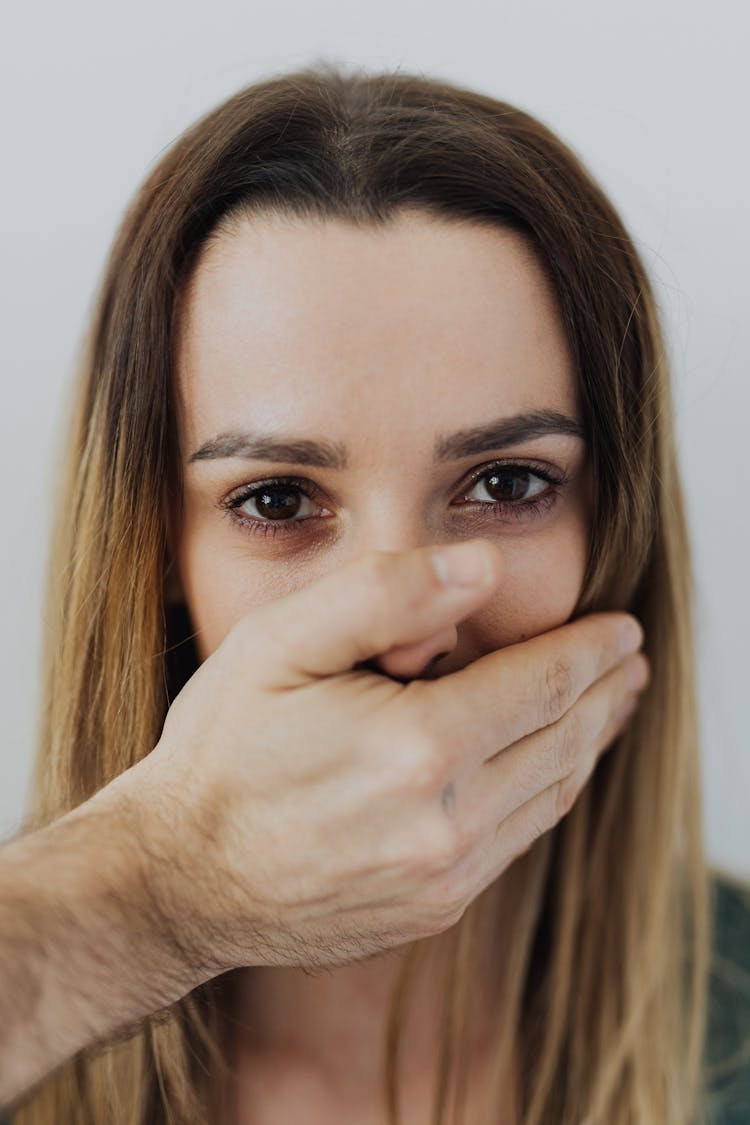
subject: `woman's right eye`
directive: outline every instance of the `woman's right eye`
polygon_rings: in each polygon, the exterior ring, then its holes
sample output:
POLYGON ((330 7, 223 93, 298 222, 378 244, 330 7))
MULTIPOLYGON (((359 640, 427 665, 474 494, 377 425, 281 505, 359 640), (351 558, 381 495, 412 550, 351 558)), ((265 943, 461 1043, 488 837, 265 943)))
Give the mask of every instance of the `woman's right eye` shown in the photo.
POLYGON ((289 532, 315 516, 310 514, 298 517, 299 498, 294 495, 299 493, 311 503, 316 491, 310 482, 295 478, 277 478, 258 484, 247 486, 230 496, 220 504, 234 522, 250 534, 273 535, 289 532), (262 518, 242 516, 239 510, 249 502, 254 503, 262 518))

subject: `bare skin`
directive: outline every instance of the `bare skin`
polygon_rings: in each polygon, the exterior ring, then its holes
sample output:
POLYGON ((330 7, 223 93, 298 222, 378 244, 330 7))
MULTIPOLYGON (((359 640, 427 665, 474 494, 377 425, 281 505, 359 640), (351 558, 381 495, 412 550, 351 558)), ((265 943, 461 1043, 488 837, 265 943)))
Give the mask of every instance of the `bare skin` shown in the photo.
MULTIPOLYGON (((392 975, 401 961, 402 951, 398 949, 335 970, 338 1006, 320 1015, 325 1019, 326 1048, 333 1054, 336 1049, 351 1062, 351 1070, 327 1069, 328 1059, 300 1044, 294 1020, 294 1005, 301 996, 304 1009, 306 986, 315 995, 320 987, 320 970, 273 981, 272 1010, 263 991, 269 972, 243 970, 233 1003, 234 1053, 231 1061, 237 1077, 232 1093, 233 1101, 228 1121, 236 1125, 278 1125, 300 1119, 315 1125, 350 1121, 362 1125, 384 1125, 380 1044, 373 1045, 363 1034, 363 1011, 385 1021, 392 975), (252 1023, 242 1023, 242 1015, 252 1013, 252 1023), (363 1087, 376 1093, 368 1100, 363 1095, 363 1087), (263 1040, 253 1031, 257 1023, 262 1028, 263 1040), (349 998, 343 995, 348 984, 349 998)), ((445 963, 440 935, 423 942, 429 949, 426 964, 418 976, 400 1048, 400 1104, 403 1120, 413 1125, 430 1125, 441 1020, 439 979, 445 963)), ((491 1061, 491 1029, 502 1012, 502 933, 494 950, 497 960, 483 979, 481 996, 494 1002, 479 1010, 479 1025, 472 1030, 470 1071, 467 1084, 466 1125, 481 1123, 487 1069, 491 1061)), ((493 1119, 500 1125, 515 1125, 518 1106, 517 1075, 512 1065, 504 1077, 502 1118, 495 1106, 493 1119)), ((504 911, 512 918, 513 898, 520 893, 524 868, 522 856, 501 878, 504 911)), ((452 1098, 452 1085, 445 1099, 452 1098)))
MULTIPOLYGON (((449 931, 472 902, 570 810, 599 757, 625 725, 649 676, 639 625, 624 613, 597 613, 485 656, 433 683, 417 679, 405 683, 355 666, 359 658, 396 655, 400 661, 478 609, 498 586, 502 557, 491 544, 479 538, 439 551, 372 552, 298 592, 248 613, 197 670, 171 704, 156 748, 69 813, 42 829, 6 844, 0 854, 0 1098, 3 1108, 60 1062, 227 970, 253 966, 341 966, 449 931), (434 566, 460 563, 459 584, 434 566)), ((294 1090, 300 1067, 290 1073, 288 1055, 272 1044, 266 1077, 286 1067, 285 1091, 294 1090)), ((409 1091, 417 1120, 423 1112, 427 1075, 416 1074, 409 1091)), ((491 964, 476 973, 483 988, 494 974, 491 964)), ((305 1113, 322 1112, 307 1100, 305 1113)))
MULTIPOLYGON (((549 433, 433 465, 436 437, 532 411, 555 411, 581 422, 577 383, 552 291, 540 266, 517 235, 411 214, 380 230, 255 216, 219 238, 200 261, 185 307, 177 364, 181 445, 185 466, 185 507, 176 545, 179 576, 170 596, 187 601, 202 660, 212 653, 238 619, 253 607, 295 591, 369 550, 393 551, 484 536, 503 554, 503 583, 474 614, 412 651, 383 654, 370 664, 392 675, 433 680, 463 667, 484 654, 549 630, 569 619, 581 587, 589 532, 591 485, 586 442, 572 433, 549 433), (277 434, 329 439, 349 447, 348 468, 311 468, 294 457, 276 464, 261 457, 188 460, 190 454, 216 435, 253 426, 277 434), (288 516, 257 496, 245 500, 236 515, 278 527, 277 536, 250 535, 216 506, 242 488, 285 474, 310 482, 312 499, 286 484, 271 497, 288 503, 288 516), (536 467, 567 478, 552 505, 539 511, 492 512, 497 496, 531 497, 549 492, 536 467), (525 466, 532 476, 506 478, 503 492, 472 475, 497 463, 525 466), (295 517, 306 521, 286 528, 279 525, 295 517)), ((388 996, 399 957, 391 952, 313 975, 296 967, 248 968, 239 984, 237 1020, 253 1025, 252 1037, 238 1035, 237 1122, 279 1101, 275 1073, 288 1093, 294 1077, 307 1113, 318 1099, 324 1112, 363 1122, 381 1092, 380 1053, 388 996), (265 1082, 251 1081, 262 1057, 265 1082)), ((434 1014, 429 990, 419 996, 410 1041, 410 1074, 420 1091, 434 1059, 434 1014)))
MULTIPOLYGON (((375 1076, 386 1002, 400 946, 416 940, 436 947, 478 895, 498 883, 509 928, 515 911, 505 891, 531 843, 568 813, 598 760, 625 724, 649 678, 642 631, 627 613, 599 613, 565 624, 580 584, 589 489, 579 437, 569 432, 516 436, 517 448, 463 450, 458 462, 427 463, 435 433, 486 421, 468 414, 498 380, 486 371, 496 329, 502 372, 524 373, 505 382, 503 409, 574 411, 553 314, 531 260, 501 233, 416 225, 388 229, 399 277, 412 281, 401 305, 378 242, 348 228, 296 229, 293 254, 281 227, 267 230, 274 252, 252 259, 238 252, 239 277, 224 277, 233 257, 204 262, 198 276, 227 284, 200 335, 201 316, 188 317, 180 369, 187 424, 255 424, 303 426, 293 409, 300 400, 328 438, 352 445, 349 470, 315 469, 315 496, 325 503, 292 534, 258 545, 216 506, 254 470, 246 461, 192 460, 185 519, 178 522, 178 580, 168 595, 186 597, 197 626, 201 664, 169 707, 158 745, 81 805, 45 828, 6 844, 0 853, 0 1102, 4 1107, 62 1061, 228 970, 237 970, 236 1019, 250 1031, 237 1036, 238 1076, 232 1124, 271 1119, 275 1082, 304 1099, 306 1120, 370 1120, 380 1092, 375 1076), (238 340, 258 299, 286 323, 253 358, 272 362, 275 344, 304 360, 305 293, 312 304, 306 327, 330 314, 308 355, 311 363, 330 362, 339 396, 325 402, 328 378, 320 375, 305 398, 297 378, 257 396, 245 363, 252 340, 238 340), (515 516, 481 493, 491 454, 507 468, 495 467, 493 491, 550 496, 535 474, 557 467, 559 495, 536 515, 515 516), (384 342, 386 381, 367 378, 370 320, 354 314, 364 296, 384 342), (293 286, 305 232, 331 290, 293 286), (436 351, 425 349, 426 328, 465 333, 464 367, 445 332, 436 351), (452 315, 440 320, 426 294, 446 302, 448 278, 461 278, 452 315), (250 301, 240 282, 252 261, 271 269, 250 301), (435 546, 443 563, 471 564, 471 581, 449 581, 435 562, 435 546), (205 347, 216 377, 190 368, 191 342, 205 347), (552 405, 534 392, 534 356, 541 365, 552 405), (417 397, 410 373, 429 369, 433 381, 417 397), (359 376, 355 395, 344 393, 347 370, 359 376), (400 357, 403 393, 392 374, 400 357), (338 305, 332 289, 346 279, 338 305), (519 323, 526 334, 511 347, 519 323)), ((435 1029, 434 994, 420 992, 407 1038, 414 1061, 406 1093, 412 1121, 427 1113, 435 1029)), ((494 965, 484 972, 489 1023, 502 1016, 503 928, 494 965)))

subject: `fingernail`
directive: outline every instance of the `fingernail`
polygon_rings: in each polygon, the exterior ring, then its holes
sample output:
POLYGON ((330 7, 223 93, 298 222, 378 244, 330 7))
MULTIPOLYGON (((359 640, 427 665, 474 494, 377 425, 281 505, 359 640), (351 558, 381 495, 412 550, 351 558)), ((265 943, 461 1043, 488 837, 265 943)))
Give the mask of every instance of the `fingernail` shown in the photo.
POLYGON ((427 553, 435 572, 442 583, 449 586, 463 586, 484 584, 492 577, 493 569, 486 551, 477 543, 461 543, 427 553))

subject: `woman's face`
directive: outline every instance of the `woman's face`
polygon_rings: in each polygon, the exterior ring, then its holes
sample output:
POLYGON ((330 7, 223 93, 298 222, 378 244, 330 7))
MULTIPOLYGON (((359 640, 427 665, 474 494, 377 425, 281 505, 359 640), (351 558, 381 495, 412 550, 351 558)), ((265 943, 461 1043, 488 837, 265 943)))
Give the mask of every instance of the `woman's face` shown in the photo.
POLYGON ((200 660, 211 654, 238 620, 262 602, 280 598, 367 552, 403 550, 482 536, 502 552, 504 577, 486 605, 451 631, 451 639, 419 674, 429 679, 460 668, 488 652, 550 629, 567 621, 579 596, 587 554, 591 500, 591 479, 575 374, 552 289, 525 242, 514 232, 412 213, 401 215, 385 228, 356 228, 343 222, 256 216, 223 233, 204 250, 184 297, 176 353, 179 436, 185 483, 184 509, 175 532, 176 582, 168 596, 187 602, 200 660), (520 432, 529 414, 544 415, 550 426, 520 432))

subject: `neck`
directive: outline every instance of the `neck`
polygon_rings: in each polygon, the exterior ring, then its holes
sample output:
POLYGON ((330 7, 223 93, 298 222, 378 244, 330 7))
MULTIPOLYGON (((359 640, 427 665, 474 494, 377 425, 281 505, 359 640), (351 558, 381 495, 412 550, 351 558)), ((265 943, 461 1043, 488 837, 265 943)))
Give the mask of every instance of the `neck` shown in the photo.
MULTIPOLYGON (((410 947, 406 946, 373 955, 360 961, 336 967, 251 967, 236 971, 230 1019, 235 1069, 239 1082, 257 1071, 303 1074, 323 1088, 337 1091, 347 1104, 373 1105, 382 1102, 385 1028, 395 979, 410 947)), ((450 931, 419 942, 417 971, 405 1002, 405 1021, 399 1044, 399 1082, 420 1090, 419 1100, 429 1096, 436 1072, 441 1025, 445 974, 454 933, 450 931)), ((513 925, 508 876, 492 885, 485 915, 503 919, 500 933, 495 922, 484 943, 485 963, 474 965, 476 988, 469 1049, 471 1060, 482 1065, 502 1008, 502 968, 505 957, 503 936, 513 925)))

